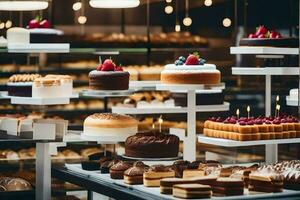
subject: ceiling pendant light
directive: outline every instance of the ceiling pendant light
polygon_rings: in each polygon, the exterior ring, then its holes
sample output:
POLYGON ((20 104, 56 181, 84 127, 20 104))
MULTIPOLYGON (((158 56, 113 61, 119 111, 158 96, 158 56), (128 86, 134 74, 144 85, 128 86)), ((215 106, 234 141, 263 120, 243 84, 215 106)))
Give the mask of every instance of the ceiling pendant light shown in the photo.
POLYGON ((48 8, 49 4, 48 0, 2 0, 4 1, 0 1, 0 10, 3 11, 26 11, 43 10, 47 8, 48 8))
POLYGON ((189 12, 188 14, 189 8, 189 1, 187 0, 185 1, 186 9, 186 15, 184 19, 183 20, 183 24, 186 26, 191 26, 192 22, 192 20, 189 16, 189 12))
POLYGON ((89 3, 91 7, 96 8, 131 8, 138 7, 140 3, 140 0, 90 0, 89 3))
POLYGON ((176 0, 175 4, 175 8, 176 16, 175 15, 176 21, 175 28, 175 32, 180 32, 181 31, 181 27, 179 22, 178 19, 178 0, 176 0))
POLYGON ((75 12, 76 11, 80 10, 82 6, 82 2, 78 1, 79 2, 75 2, 72 6, 72 8, 75 12))

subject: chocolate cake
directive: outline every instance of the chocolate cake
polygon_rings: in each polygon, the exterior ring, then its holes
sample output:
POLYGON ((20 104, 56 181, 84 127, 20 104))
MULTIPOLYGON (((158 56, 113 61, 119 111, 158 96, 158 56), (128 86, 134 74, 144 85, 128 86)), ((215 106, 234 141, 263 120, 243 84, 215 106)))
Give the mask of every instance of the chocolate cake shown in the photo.
POLYGON ((126 71, 100 71, 94 70, 89 73, 89 88, 95 90, 128 90, 129 86, 129 73, 126 71))
POLYGON ((10 96, 14 96, 31 97, 32 95, 32 89, 33 81, 38 78, 41 77, 39 74, 15 74, 10 77, 7 84, 8 95, 10 96))
POLYGON ((262 46, 279 47, 298 47, 299 44, 297 43, 299 42, 297 38, 244 38, 240 40, 240 46, 262 46))
POLYGON ((128 137, 125 142, 125 155, 130 157, 147 158, 159 158, 172 157, 176 157, 178 156, 179 146, 179 138, 176 136, 153 131, 151 132, 139 133, 135 135, 128 137))

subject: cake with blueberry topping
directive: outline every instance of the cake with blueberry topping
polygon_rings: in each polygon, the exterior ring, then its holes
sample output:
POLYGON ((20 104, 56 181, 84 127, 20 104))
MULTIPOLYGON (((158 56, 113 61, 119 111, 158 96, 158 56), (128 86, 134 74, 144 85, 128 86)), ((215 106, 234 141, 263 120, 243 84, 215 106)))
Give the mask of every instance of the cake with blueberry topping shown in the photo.
POLYGON ((161 74, 161 82, 164 84, 219 84, 221 79, 221 74, 219 70, 217 70, 215 64, 206 64, 206 60, 199 57, 198 53, 193 53, 195 54, 190 54, 187 58, 180 56, 178 60, 176 60, 174 64, 167 64, 161 74))

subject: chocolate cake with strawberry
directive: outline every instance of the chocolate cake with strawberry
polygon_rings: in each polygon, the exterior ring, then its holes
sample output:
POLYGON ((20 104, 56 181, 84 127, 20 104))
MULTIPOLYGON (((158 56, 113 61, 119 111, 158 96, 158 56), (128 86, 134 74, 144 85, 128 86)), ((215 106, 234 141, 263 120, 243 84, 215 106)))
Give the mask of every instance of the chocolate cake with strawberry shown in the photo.
POLYGON ((36 18, 30 20, 27 26, 30 32, 30 43, 64 43, 65 41, 60 36, 64 35, 64 33, 63 31, 51 28, 51 24, 50 23, 47 19, 43 19, 39 16, 34 17, 36 18))
POLYGON ((175 62, 174 64, 167 64, 161 74, 161 82, 164 84, 219 84, 221 79, 221 74, 219 70, 217 70, 215 64, 206 64, 206 60, 200 57, 198 53, 194 53, 185 58, 184 56, 180 56, 175 62))
POLYGON ((264 26, 262 25, 256 28, 256 32, 254 33, 249 34, 248 38, 244 38, 240 40, 240 46, 261 46, 280 47, 298 47, 298 40, 297 38, 287 37, 283 37, 278 31, 274 30, 269 30, 264 26))
POLYGON ((110 59, 106 59, 103 63, 98 66, 96 70, 91 71, 89 74, 89 88, 95 90, 128 90, 129 86, 129 78, 130 74, 126 71, 123 71, 123 68, 120 66, 116 66, 116 64, 110 59))

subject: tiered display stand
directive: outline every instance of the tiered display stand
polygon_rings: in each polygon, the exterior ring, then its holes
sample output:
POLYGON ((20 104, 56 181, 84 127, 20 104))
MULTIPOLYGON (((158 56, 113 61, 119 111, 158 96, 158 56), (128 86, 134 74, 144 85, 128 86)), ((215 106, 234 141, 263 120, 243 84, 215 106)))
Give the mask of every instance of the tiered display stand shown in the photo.
MULTIPOLYGON (((250 141, 235 141, 224 139, 205 137, 207 136, 199 136, 198 139, 199 142, 208 144, 221 146, 226 147, 239 147, 246 146, 265 145, 265 161, 268 163, 274 163, 278 161, 278 144, 295 143, 300 143, 300 139, 296 138, 290 139, 270 140, 250 141)), ((261 68, 253 67, 232 67, 232 75, 245 75, 249 76, 254 75, 260 75, 265 76, 265 115, 270 117, 271 113, 271 76, 292 75, 299 76, 299 67, 265 67, 261 68)), ((251 54, 258 55, 262 58, 269 58, 270 60, 270 55, 299 55, 299 48, 288 48, 266 47, 231 47, 230 50, 231 54, 251 54)))

